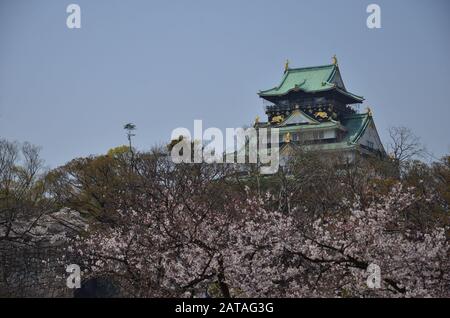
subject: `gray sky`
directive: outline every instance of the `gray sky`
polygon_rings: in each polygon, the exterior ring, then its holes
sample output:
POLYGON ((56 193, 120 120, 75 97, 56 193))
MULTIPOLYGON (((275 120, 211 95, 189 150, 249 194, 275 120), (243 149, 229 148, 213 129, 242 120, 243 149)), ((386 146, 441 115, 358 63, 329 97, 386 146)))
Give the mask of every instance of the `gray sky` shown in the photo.
POLYGON ((181 0, 148 1, 56 0, 0 0, 0 137, 20 141, 27 141, 43 147, 43 156, 49 166, 54 167, 76 157, 104 153, 110 148, 127 143, 122 125, 130 121, 137 125, 136 145, 142 150, 167 142, 173 129, 179 127, 193 128, 193 119, 202 119, 205 127, 237 127, 252 123, 256 115, 264 118, 262 102, 257 95, 258 90, 271 88, 280 82, 285 59, 289 57, 292 67, 330 64, 332 54, 337 54, 341 71, 348 90, 367 98, 364 106, 371 105, 382 141, 387 141, 387 127, 392 126, 408 126, 419 136, 436 157, 450 153, 450 107, 448 98, 450 67, 450 2, 445 0, 423 1, 350 1, 261 1, 223 0, 219 1, 181 0), (67 29, 66 24, 66 8, 71 2, 81 6, 82 29, 67 29), (381 6, 382 29, 366 28, 366 6, 375 2, 381 6))

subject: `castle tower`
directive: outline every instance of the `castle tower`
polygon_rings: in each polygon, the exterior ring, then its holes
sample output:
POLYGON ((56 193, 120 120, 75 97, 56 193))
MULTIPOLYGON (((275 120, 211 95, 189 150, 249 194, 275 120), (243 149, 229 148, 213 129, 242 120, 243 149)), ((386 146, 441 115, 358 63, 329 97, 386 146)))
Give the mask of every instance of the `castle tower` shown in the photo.
POLYGON ((279 128, 280 136, 280 156, 287 155, 291 147, 303 147, 307 150, 335 153, 343 153, 351 158, 356 154, 385 156, 385 151, 376 129, 372 114, 370 109, 363 113, 358 113, 357 109, 364 100, 364 98, 348 91, 345 86, 341 75, 336 57, 334 56, 331 64, 320 66, 297 68, 290 68, 288 62, 286 63, 284 73, 280 84, 272 89, 261 91, 257 94, 266 102, 265 112, 267 116, 267 122, 255 121, 255 127, 279 128))

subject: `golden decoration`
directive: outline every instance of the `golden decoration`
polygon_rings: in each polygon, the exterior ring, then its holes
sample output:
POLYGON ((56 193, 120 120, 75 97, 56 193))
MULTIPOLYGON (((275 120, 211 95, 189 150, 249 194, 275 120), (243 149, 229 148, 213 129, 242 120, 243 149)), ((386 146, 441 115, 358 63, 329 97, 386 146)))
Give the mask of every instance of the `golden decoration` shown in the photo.
POLYGON ((337 65, 338 65, 338 61, 336 55, 334 54, 332 58, 332 64, 337 65))
POLYGON ((274 116, 271 121, 273 123, 281 123, 283 120, 283 116, 279 115, 278 116, 274 116))
POLYGON ((370 107, 366 107, 366 112, 369 116, 373 116, 373 113, 370 107))
POLYGON ((260 117, 258 116, 256 116, 254 122, 255 125, 259 123, 260 119, 260 117))
POLYGON ((286 133, 284 137, 284 141, 287 143, 290 143, 291 141, 291 135, 289 131, 288 133, 286 133))
POLYGON ((324 119, 328 118, 328 114, 326 112, 320 111, 315 113, 315 117, 319 117, 323 119, 324 119))
POLYGON ((289 60, 287 59, 285 63, 284 72, 285 73, 288 71, 289 67, 289 60))

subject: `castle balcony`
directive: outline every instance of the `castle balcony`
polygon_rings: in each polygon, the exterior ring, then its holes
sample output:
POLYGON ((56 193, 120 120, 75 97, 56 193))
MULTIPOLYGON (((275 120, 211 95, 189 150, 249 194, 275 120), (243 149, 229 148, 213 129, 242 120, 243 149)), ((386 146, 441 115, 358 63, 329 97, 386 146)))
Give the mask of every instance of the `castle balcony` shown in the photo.
POLYGON ((290 105, 277 105, 273 104, 271 105, 265 105, 264 108, 266 115, 267 113, 280 112, 284 112, 292 110, 293 107, 290 105))
POLYGON ((331 106, 335 106, 331 103, 328 102, 324 103, 296 103, 276 104, 268 105, 264 106, 264 111, 265 109, 266 114, 271 113, 280 113, 289 112, 296 108, 305 109, 326 109, 330 107, 331 106))
POLYGON ((321 110, 334 109, 338 112, 353 114, 359 110, 359 104, 348 105, 337 103, 334 101, 325 101, 323 102, 298 102, 278 104, 266 104, 262 106, 266 114, 278 114, 288 113, 297 108, 305 110, 310 110, 314 111, 321 110))

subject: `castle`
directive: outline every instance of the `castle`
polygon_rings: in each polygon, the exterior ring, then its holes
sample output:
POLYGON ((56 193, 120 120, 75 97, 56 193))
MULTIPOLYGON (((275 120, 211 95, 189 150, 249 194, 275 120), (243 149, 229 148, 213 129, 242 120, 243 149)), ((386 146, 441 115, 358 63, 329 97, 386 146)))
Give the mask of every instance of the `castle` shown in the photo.
POLYGON ((336 56, 334 56, 330 65, 296 68, 289 68, 289 62, 286 62, 284 73, 280 84, 273 88, 261 91, 257 94, 266 102, 265 111, 267 118, 267 122, 260 122, 258 116, 255 120, 254 128, 278 128, 280 136, 280 159, 287 159, 297 147, 310 151, 318 151, 329 154, 338 154, 350 161, 354 159, 356 155, 385 157, 386 154, 378 134, 373 117, 372 112, 368 107, 365 113, 358 113, 357 108, 365 99, 361 96, 355 95, 347 90, 343 81, 336 56))

